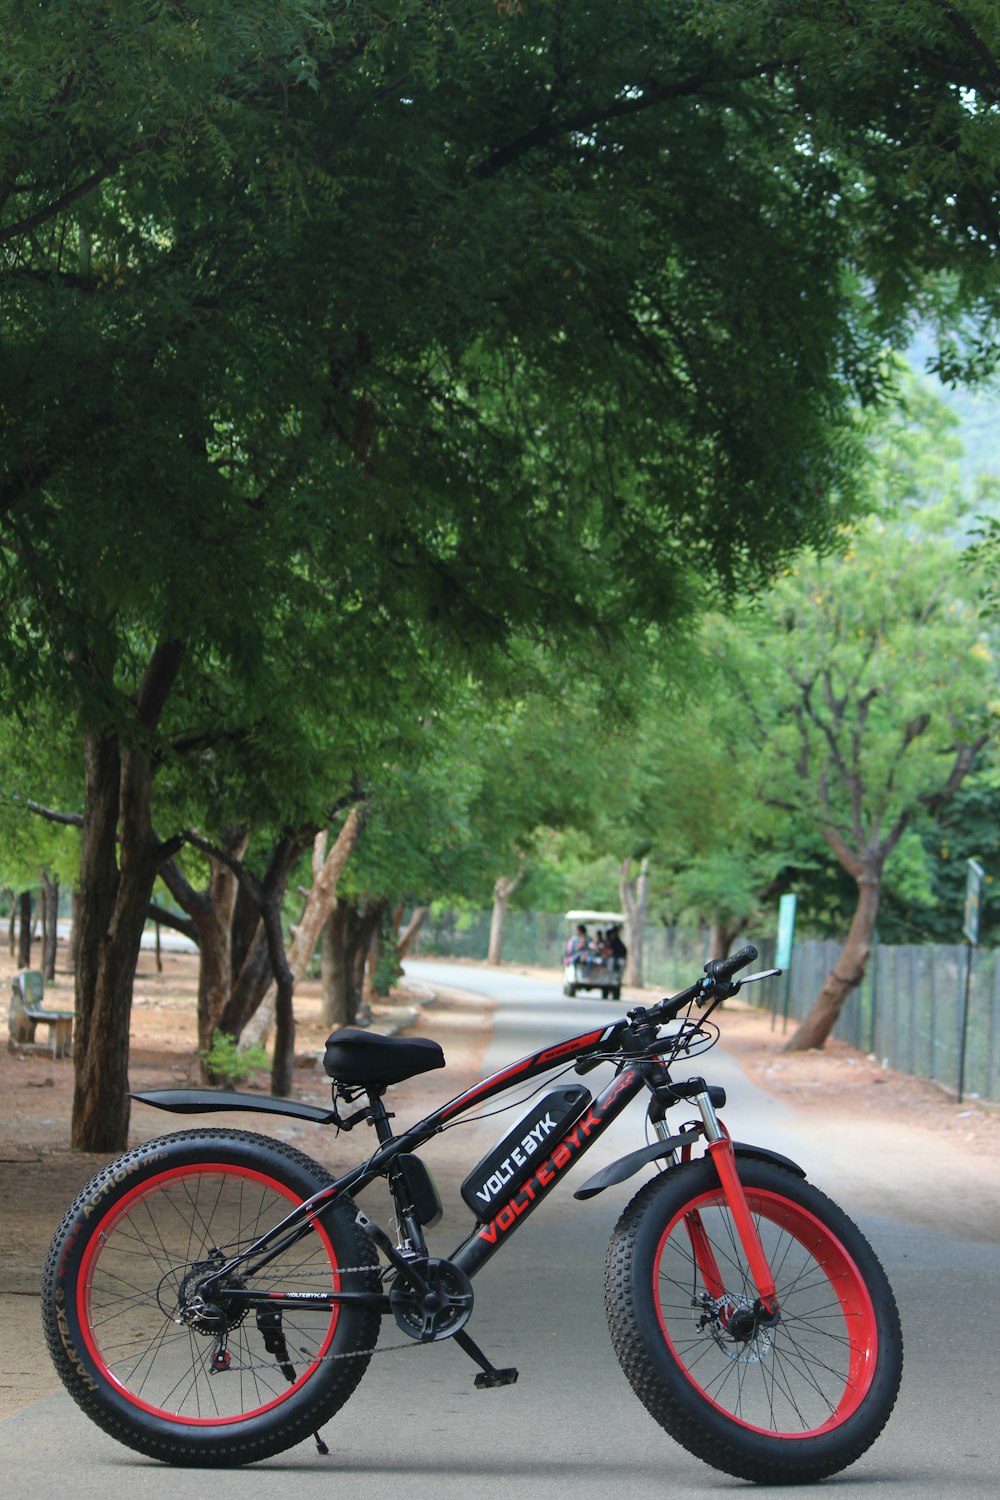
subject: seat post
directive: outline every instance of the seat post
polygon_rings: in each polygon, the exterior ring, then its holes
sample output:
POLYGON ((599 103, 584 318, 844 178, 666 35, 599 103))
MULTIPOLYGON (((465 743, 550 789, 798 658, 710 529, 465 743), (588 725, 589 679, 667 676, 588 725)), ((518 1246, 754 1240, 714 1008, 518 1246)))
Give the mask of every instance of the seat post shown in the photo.
POLYGON ((393 1139, 393 1133, 389 1122, 392 1117, 385 1107, 382 1096, 384 1091, 376 1087, 368 1087, 366 1091, 369 1103, 369 1117, 375 1129, 380 1144, 384 1144, 393 1139))
MULTIPOLYGON (((388 1164, 386 1175, 395 1207, 400 1249, 409 1254, 426 1258, 427 1248, 419 1217, 413 1203, 410 1183, 398 1160, 388 1164)), ((372 1086, 366 1090, 369 1101, 368 1117, 375 1128, 381 1146, 393 1139, 393 1133, 389 1122, 392 1116, 386 1109, 382 1097, 384 1090, 372 1086)))

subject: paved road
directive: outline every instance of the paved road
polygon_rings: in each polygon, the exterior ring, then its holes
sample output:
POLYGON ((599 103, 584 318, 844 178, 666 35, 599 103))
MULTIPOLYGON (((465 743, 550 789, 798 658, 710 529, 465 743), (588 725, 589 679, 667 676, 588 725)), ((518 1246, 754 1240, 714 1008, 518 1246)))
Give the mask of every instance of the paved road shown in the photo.
MULTIPOLYGON (((601 1303, 602 1257, 613 1224, 635 1182, 580 1206, 568 1192, 557 1193, 478 1279, 476 1313, 470 1330, 497 1364, 517 1363, 522 1373, 518 1386, 493 1392, 473 1391, 473 1366, 452 1343, 376 1357, 357 1394, 326 1432, 331 1457, 321 1459, 307 1444, 251 1470, 205 1473, 164 1469, 115 1445, 85 1421, 67 1397, 51 1397, 0 1423, 0 1487, 9 1500, 36 1500, 65 1492, 78 1500, 199 1500, 209 1489, 214 1500, 272 1500, 292 1494, 311 1500, 346 1494, 353 1500, 382 1500, 383 1496, 541 1500, 605 1496, 614 1489, 630 1497, 727 1497, 746 1487, 703 1466, 669 1441, 639 1405, 618 1369, 606 1334, 601 1303)), ((877 1246, 899 1297, 907 1342, 907 1368, 899 1406, 883 1438, 850 1470, 825 1487, 842 1494, 996 1500, 998 1467, 1000 1237, 978 1242, 918 1226, 924 1206, 893 1216, 872 1212, 862 1169, 782 1104, 752 1087, 720 1047, 702 1067, 729 1090, 728 1120, 740 1138, 761 1141, 800 1159, 812 1178, 851 1208, 877 1246)), ((621 1013, 620 1007, 598 1000, 565 1001, 556 989, 504 973, 462 970, 463 985, 491 993, 498 1002, 488 1068, 621 1013)), ((588 1156, 594 1167, 642 1138, 626 1115, 588 1156)), ((456 984, 456 968, 413 962, 408 971, 430 983, 456 984)), ((470 1162, 502 1132, 479 1126, 467 1148, 470 1162)), ((398 1342, 387 1326, 384 1343, 398 1342)))

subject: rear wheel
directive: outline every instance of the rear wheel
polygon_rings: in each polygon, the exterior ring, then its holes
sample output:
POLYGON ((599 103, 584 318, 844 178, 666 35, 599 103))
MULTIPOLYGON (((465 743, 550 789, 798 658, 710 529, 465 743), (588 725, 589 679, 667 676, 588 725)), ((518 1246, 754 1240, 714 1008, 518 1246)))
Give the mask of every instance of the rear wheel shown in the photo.
POLYGON ((43 1278, 43 1319, 50 1352, 68 1391, 92 1419, 118 1440, 153 1458, 184 1464, 235 1465, 269 1456, 298 1442, 330 1418, 349 1397, 367 1366, 379 1330, 379 1313, 356 1305, 250 1307, 244 1294, 378 1290, 375 1251, 353 1222, 356 1211, 348 1198, 336 1200, 310 1223, 304 1235, 267 1264, 244 1263, 201 1296, 198 1283, 332 1180, 326 1170, 292 1147, 251 1133, 200 1129, 163 1138, 130 1151, 94 1179, 68 1211, 53 1240, 43 1278))
POLYGON ((816 1481, 851 1464, 874 1442, 891 1413, 901 1377, 902 1337, 893 1295, 877 1258, 855 1224, 821 1192, 781 1167, 740 1157, 739 1175, 777 1286, 779 1317, 773 1323, 764 1315, 715 1167, 708 1159, 673 1169, 646 1185, 626 1209, 614 1232, 606 1266, 606 1306, 615 1352, 633 1388, 656 1420, 680 1443, 708 1463, 738 1477, 773 1484, 816 1481))

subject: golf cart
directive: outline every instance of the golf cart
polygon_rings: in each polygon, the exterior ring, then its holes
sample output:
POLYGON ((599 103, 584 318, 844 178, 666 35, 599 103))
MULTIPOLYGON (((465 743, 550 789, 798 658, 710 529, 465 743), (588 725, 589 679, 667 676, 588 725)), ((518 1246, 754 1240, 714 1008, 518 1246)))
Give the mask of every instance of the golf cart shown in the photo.
POLYGON ((622 927, 626 918, 618 912, 588 910, 571 910, 564 915, 570 930, 563 959, 564 975, 563 994, 574 997, 578 991, 600 990, 604 998, 620 999, 625 956, 614 957, 607 950, 606 944, 598 945, 597 934, 607 935, 609 929, 622 927))

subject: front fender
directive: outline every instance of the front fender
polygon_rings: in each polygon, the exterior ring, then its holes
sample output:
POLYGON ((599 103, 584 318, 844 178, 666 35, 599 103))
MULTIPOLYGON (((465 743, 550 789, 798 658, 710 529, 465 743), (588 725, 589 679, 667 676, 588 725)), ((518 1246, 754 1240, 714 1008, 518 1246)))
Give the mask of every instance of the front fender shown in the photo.
POLYGON ((805 1179, 807 1175, 805 1170, 795 1162, 789 1158, 768 1148, 740 1142, 733 1142, 733 1148, 736 1156, 764 1161, 781 1167, 799 1177, 805 1179))
POLYGON ((609 1187, 626 1180, 648 1163, 694 1143, 702 1132, 693 1129, 664 1140, 658 1140, 621 1158, 600 1170, 586 1181, 581 1188, 574 1193, 574 1198, 581 1200, 589 1199, 609 1187))
POLYGON ((268 1096, 260 1096, 234 1091, 220 1091, 194 1088, 154 1090, 145 1092, 130 1092, 130 1098, 153 1107, 181 1114, 233 1111, 246 1111, 288 1116, 318 1124, 333 1123, 336 1117, 333 1109, 325 1109, 292 1100, 268 1096))
MULTIPOLYGON (((607 1188, 626 1180, 647 1164, 692 1144, 702 1135, 700 1130, 692 1129, 662 1141, 657 1141, 619 1159, 590 1177, 574 1195, 577 1200, 589 1199, 607 1188)), ((767 1148, 740 1142, 733 1142, 735 1156, 764 1161, 780 1166, 802 1178, 806 1177, 805 1171, 790 1159, 767 1148)))

